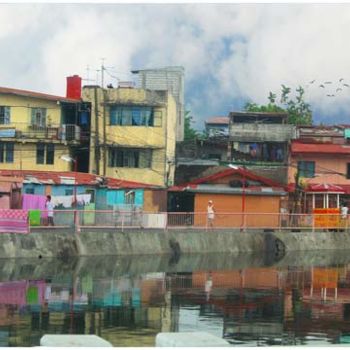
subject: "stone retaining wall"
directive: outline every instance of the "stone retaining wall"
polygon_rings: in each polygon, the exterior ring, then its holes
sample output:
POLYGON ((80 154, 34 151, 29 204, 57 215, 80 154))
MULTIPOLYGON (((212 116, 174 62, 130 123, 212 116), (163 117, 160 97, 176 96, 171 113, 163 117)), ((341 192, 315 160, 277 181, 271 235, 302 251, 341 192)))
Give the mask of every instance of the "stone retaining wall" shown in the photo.
POLYGON ((55 231, 33 232, 28 235, 14 234, 0 234, 0 257, 5 258, 22 258, 55 257, 64 258, 72 256, 81 256, 116 255, 120 256, 131 255, 155 255, 170 254, 175 256, 191 253, 237 253, 267 251, 273 252, 273 256, 279 256, 291 251, 316 250, 327 250, 350 249, 350 233, 338 232, 276 232, 270 233, 254 232, 211 231, 188 230, 184 231, 140 231, 118 232, 83 232, 79 234, 55 231))

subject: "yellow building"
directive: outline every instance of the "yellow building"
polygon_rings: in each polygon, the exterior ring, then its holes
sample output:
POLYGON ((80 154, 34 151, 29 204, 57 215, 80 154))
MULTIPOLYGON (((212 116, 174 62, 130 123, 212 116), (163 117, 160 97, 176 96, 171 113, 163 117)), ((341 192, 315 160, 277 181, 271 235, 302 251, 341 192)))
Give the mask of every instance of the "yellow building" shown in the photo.
POLYGON ((172 185, 174 180, 176 114, 176 103, 172 95, 165 91, 157 91, 124 87, 103 89, 97 86, 84 86, 82 94, 83 101, 91 103, 90 165, 89 172, 105 176, 152 184, 162 186, 172 185))
POLYGON ((89 128, 89 120, 88 109, 84 110, 83 105, 80 101, 36 92, 0 87, 0 168, 13 170, 66 171, 72 170, 72 164, 61 159, 62 154, 81 158, 79 170, 84 172, 84 165, 87 172, 86 158, 88 161, 88 149, 85 154, 77 152, 82 148, 83 130, 80 125, 83 114, 86 121, 85 131, 89 128))

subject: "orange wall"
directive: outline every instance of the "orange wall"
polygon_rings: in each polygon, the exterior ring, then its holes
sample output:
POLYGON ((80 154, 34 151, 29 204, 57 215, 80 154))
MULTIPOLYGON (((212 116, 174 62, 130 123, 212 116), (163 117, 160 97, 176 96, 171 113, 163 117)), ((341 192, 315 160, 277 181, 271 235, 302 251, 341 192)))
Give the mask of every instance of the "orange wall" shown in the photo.
POLYGON ((297 170, 297 165, 298 161, 315 161, 315 168, 316 178, 305 178, 304 181, 308 184, 318 183, 339 184, 346 184, 350 185, 350 180, 344 176, 333 174, 326 174, 322 175, 319 173, 323 173, 327 171, 333 172, 337 172, 343 174, 347 174, 347 163, 350 163, 350 155, 335 155, 331 154, 327 155, 307 154, 309 155, 292 155, 290 163, 294 166, 288 168, 288 183, 295 183, 295 174, 297 170))
POLYGON ((278 288, 278 273, 276 269, 272 268, 251 268, 249 269, 245 269, 241 271, 237 270, 233 271, 213 271, 209 272, 197 271, 192 273, 192 286, 195 288, 204 288, 205 284, 210 274, 213 283, 211 288, 258 288, 278 288))
MULTIPOLYGON (((226 194, 218 194, 196 193, 195 198, 195 212, 204 214, 196 214, 195 219, 195 225, 200 226, 206 226, 206 216, 208 201, 212 199, 216 213, 214 222, 214 226, 221 227, 240 227, 242 220, 242 195, 226 194), (231 213, 231 215, 224 214, 222 213, 231 213)), ((280 202, 281 198, 278 196, 266 196, 246 195, 245 200, 245 214, 258 213, 261 215, 246 215, 246 221, 247 227, 277 227, 279 222, 280 202), (275 215, 262 215, 259 213, 272 213, 275 215)))

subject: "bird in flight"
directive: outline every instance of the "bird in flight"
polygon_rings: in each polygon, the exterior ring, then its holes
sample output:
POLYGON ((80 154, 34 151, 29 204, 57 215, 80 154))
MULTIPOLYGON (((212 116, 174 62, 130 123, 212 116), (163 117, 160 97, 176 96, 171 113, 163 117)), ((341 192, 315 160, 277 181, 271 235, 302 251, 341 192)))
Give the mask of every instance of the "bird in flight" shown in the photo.
POLYGON ((327 94, 328 97, 334 97, 336 95, 332 94, 327 94))
POLYGON ((345 84, 344 82, 343 86, 350 87, 349 84, 345 84))
POLYGON ((320 85, 318 86, 322 88, 326 87, 322 84, 320 85))
POLYGON ((340 88, 338 88, 337 87, 336 92, 341 91, 343 90, 340 88))
POLYGON ((338 82, 341 82, 345 79, 342 78, 338 80, 340 81, 338 82))
POLYGON ((313 84, 315 82, 315 78, 314 80, 310 81, 309 84, 313 84))
POLYGON ((324 84, 331 84, 333 82, 329 81, 325 81, 327 82, 324 82, 324 84))

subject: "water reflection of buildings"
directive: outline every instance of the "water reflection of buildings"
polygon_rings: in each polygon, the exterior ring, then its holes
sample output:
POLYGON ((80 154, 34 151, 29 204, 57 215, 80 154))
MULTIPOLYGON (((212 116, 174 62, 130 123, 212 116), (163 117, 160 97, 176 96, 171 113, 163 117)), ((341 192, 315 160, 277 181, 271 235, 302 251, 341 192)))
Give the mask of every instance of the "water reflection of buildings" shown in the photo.
POLYGON ((346 267, 322 268, 277 268, 271 267, 224 271, 195 271, 191 273, 157 273, 134 276, 103 277, 93 278, 89 275, 62 275, 39 281, 16 281, 0 283, 0 346, 27 346, 38 345, 42 334, 59 333, 96 334, 111 342, 115 346, 154 346, 155 335, 160 331, 205 330, 225 338, 234 344, 249 345, 284 344, 298 344, 322 341, 343 342, 350 330, 350 276, 346 267))
MULTIPOLYGON (((195 272, 191 276, 175 275, 172 279, 173 286, 172 293, 173 303, 180 308, 188 308, 195 305, 199 305, 198 317, 209 317, 223 320, 222 336, 228 339, 231 343, 246 345, 269 345, 278 344, 291 345, 312 342, 316 345, 326 341, 339 343, 346 340, 350 330, 350 279, 346 267, 340 268, 324 268, 292 269, 260 268, 230 271, 195 272), (211 288, 207 289, 209 279, 211 288)), ((186 321, 180 319, 178 329, 186 321)), ((201 327, 199 322, 196 327, 201 327)))
POLYGON ((142 345, 154 346, 154 339, 157 333, 163 331, 168 331, 171 324, 171 314, 166 305, 170 305, 170 294, 164 289, 164 273, 133 278, 126 276, 113 279, 109 278, 92 279, 88 274, 74 280, 69 276, 54 277, 50 280, 34 281, 16 281, 0 283, 0 346, 27 346, 38 345, 42 335, 50 333, 65 334, 96 334, 111 342, 115 346, 135 346, 140 345, 140 338, 136 340, 135 334, 142 334, 142 345))

